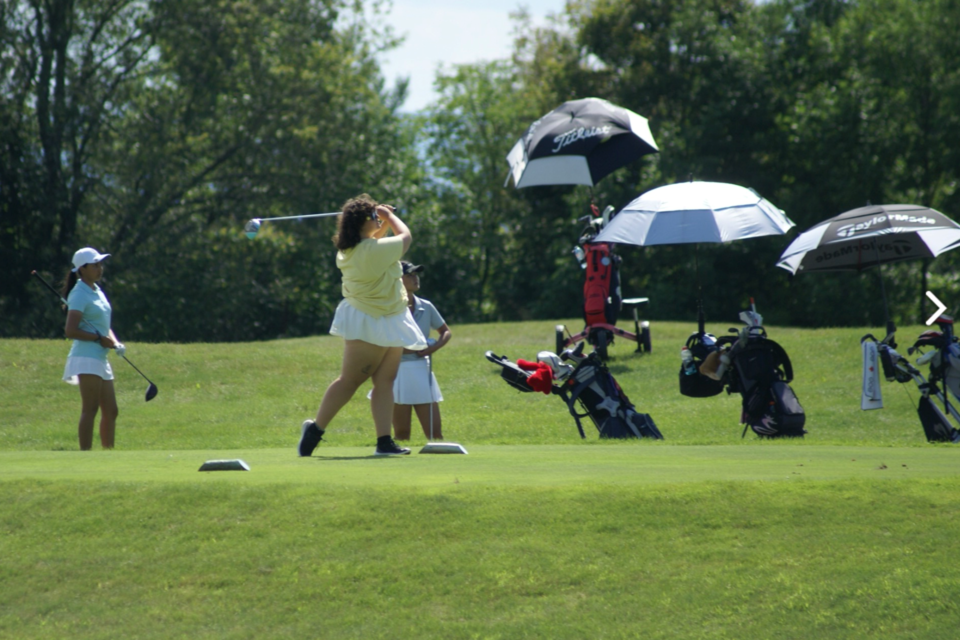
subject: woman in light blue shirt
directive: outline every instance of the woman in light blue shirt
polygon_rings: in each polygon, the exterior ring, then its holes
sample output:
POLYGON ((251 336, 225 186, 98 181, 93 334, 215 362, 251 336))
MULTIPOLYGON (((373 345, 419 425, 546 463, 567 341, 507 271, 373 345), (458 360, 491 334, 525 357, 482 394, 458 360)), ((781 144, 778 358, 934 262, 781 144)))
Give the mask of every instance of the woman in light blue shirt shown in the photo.
POLYGON ((101 444, 104 449, 112 449, 114 445, 116 421, 118 414, 112 371, 107 355, 109 349, 114 349, 122 356, 126 349, 117 339, 110 326, 112 309, 109 302, 97 283, 103 276, 103 260, 111 254, 100 254, 97 250, 88 247, 78 250, 73 257, 74 267, 67 275, 62 296, 67 299, 68 312, 65 327, 65 337, 74 340, 65 365, 63 380, 79 386, 82 404, 78 430, 80 450, 88 450, 92 448, 94 422, 99 411, 101 416, 99 428, 101 444))

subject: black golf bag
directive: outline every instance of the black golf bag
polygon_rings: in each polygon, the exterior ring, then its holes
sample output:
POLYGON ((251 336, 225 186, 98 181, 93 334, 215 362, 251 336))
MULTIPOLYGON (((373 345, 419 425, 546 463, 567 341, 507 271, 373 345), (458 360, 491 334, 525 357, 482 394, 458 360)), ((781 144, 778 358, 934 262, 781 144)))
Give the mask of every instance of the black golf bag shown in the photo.
POLYGON ((710 397, 720 394, 724 388, 723 382, 707 376, 700 372, 700 368, 710 355, 718 351, 717 340, 712 334, 698 332, 691 335, 687 340, 684 347, 690 352, 690 362, 682 363, 679 374, 680 390, 681 394, 690 397, 710 397))
MULTIPOLYGON (((730 329, 738 335, 720 337, 715 342, 702 330, 686 341, 695 359, 702 358, 695 383, 687 383, 688 388, 684 395, 694 395, 693 391, 700 391, 699 396, 714 395, 718 392, 708 381, 726 388, 728 393, 740 393, 742 401, 741 424, 745 424, 742 436, 750 428, 761 438, 804 437, 805 412, 789 384, 793 379, 792 362, 783 347, 769 338, 751 298, 751 309, 740 313, 740 318, 748 325, 740 330, 730 329)), ((681 373, 681 391, 684 392, 684 369, 681 373)))
MULTIPOLYGON (((556 375, 548 393, 559 396, 563 400, 576 423, 581 438, 586 438, 580 418, 590 417, 597 429, 601 438, 643 438, 664 439, 649 414, 638 413, 633 405, 595 351, 585 358, 581 354, 584 343, 580 343, 575 351, 563 353, 576 365, 563 364, 550 369, 556 375), (577 406, 583 409, 584 413, 578 413, 577 406)), ((485 355, 488 360, 502 367, 501 376, 511 387, 523 392, 532 392, 536 390, 529 384, 534 372, 521 367, 504 356, 496 356, 489 350, 485 355)))
POLYGON ((744 433, 748 427, 761 437, 800 437, 804 436, 805 412, 789 384, 793 379, 792 365, 786 351, 776 342, 768 338, 764 327, 749 327, 746 339, 739 349, 730 349, 730 370, 726 379, 728 393, 740 393, 742 400, 742 411, 741 422, 745 425, 744 433))
POLYGON ((872 335, 865 336, 861 341, 872 340, 876 342, 884 376, 887 380, 902 383, 914 381, 921 393, 917 408, 918 416, 928 442, 946 442, 960 444, 960 432, 953 424, 960 424, 960 414, 951 399, 960 400, 960 345, 953 333, 953 318, 942 315, 937 320, 940 331, 925 331, 908 350, 908 354, 921 353, 916 364, 930 364, 928 379, 905 358, 896 352, 892 333, 881 341, 877 341, 872 335), (924 348, 933 348, 923 354, 924 348))

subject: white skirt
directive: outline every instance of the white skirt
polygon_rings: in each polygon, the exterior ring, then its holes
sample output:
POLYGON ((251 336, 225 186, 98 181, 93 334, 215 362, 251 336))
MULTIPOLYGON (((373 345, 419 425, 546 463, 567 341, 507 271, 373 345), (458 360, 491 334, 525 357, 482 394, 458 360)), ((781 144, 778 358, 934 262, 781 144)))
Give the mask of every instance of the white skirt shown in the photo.
POLYGON ((330 334, 340 336, 347 340, 359 340, 384 347, 402 347, 412 350, 421 350, 427 347, 426 339, 413 318, 409 309, 405 309, 403 313, 376 318, 357 309, 344 298, 338 306, 330 330, 330 334))
POLYGON ((105 380, 113 380, 114 376, 109 361, 96 358, 75 356, 67 358, 62 379, 67 383, 75 385, 79 384, 78 375, 83 374, 89 374, 96 375, 105 380))
MULTIPOLYGON (((426 358, 421 358, 415 361, 401 361, 393 388, 395 404, 408 405, 428 404, 432 402, 443 402, 443 397, 436 379, 430 370, 430 365, 426 358)), ((372 397, 372 390, 367 395, 368 399, 372 397)))

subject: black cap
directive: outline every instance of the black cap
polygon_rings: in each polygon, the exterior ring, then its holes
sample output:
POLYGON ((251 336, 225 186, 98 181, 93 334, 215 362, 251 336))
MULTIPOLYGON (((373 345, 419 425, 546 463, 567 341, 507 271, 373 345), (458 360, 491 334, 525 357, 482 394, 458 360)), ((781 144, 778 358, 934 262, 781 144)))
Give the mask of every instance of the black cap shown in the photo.
POLYGON ((407 261, 401 261, 402 270, 402 274, 406 275, 410 273, 418 273, 423 271, 424 267, 421 265, 415 265, 407 261))

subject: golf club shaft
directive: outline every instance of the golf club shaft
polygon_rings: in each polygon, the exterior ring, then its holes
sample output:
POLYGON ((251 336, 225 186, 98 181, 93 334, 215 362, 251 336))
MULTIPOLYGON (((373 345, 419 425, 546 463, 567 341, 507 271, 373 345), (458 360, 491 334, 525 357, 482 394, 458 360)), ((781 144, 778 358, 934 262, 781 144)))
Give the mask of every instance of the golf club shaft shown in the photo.
POLYGON ((155 386, 153 382, 129 360, 124 354, 120 356, 129 364, 150 384, 155 386))
POLYGON ((289 220, 293 220, 309 218, 327 217, 340 215, 340 212, 330 212, 328 213, 322 213, 288 216, 265 218, 255 218, 261 222, 261 223, 266 222, 289 220))
MULTIPOLYGON (((68 302, 44 279, 35 271, 32 271, 32 275, 38 279, 52 292, 56 295, 65 306, 68 302)), ((153 384, 146 375, 141 372, 125 355, 120 356, 125 360, 142 376, 151 384, 153 384)))
POLYGON ((67 305, 67 302, 55 288, 51 285, 34 270, 30 274, 34 276, 39 280, 55 295, 59 298, 63 305, 67 305))
MULTIPOLYGON (((68 304, 66 300, 44 279, 34 270, 31 274, 38 279, 52 292, 57 296, 64 305, 68 304)), ((138 372, 153 388, 153 395, 156 395, 156 385, 141 371, 124 355, 120 356, 138 372)), ((149 389, 147 400, 149 401, 152 397, 149 389)))
POLYGON ((429 419, 430 439, 431 443, 434 439, 433 401, 434 402, 432 383, 433 376, 432 371, 432 356, 426 356, 428 364, 428 387, 431 399, 429 409, 429 419))

